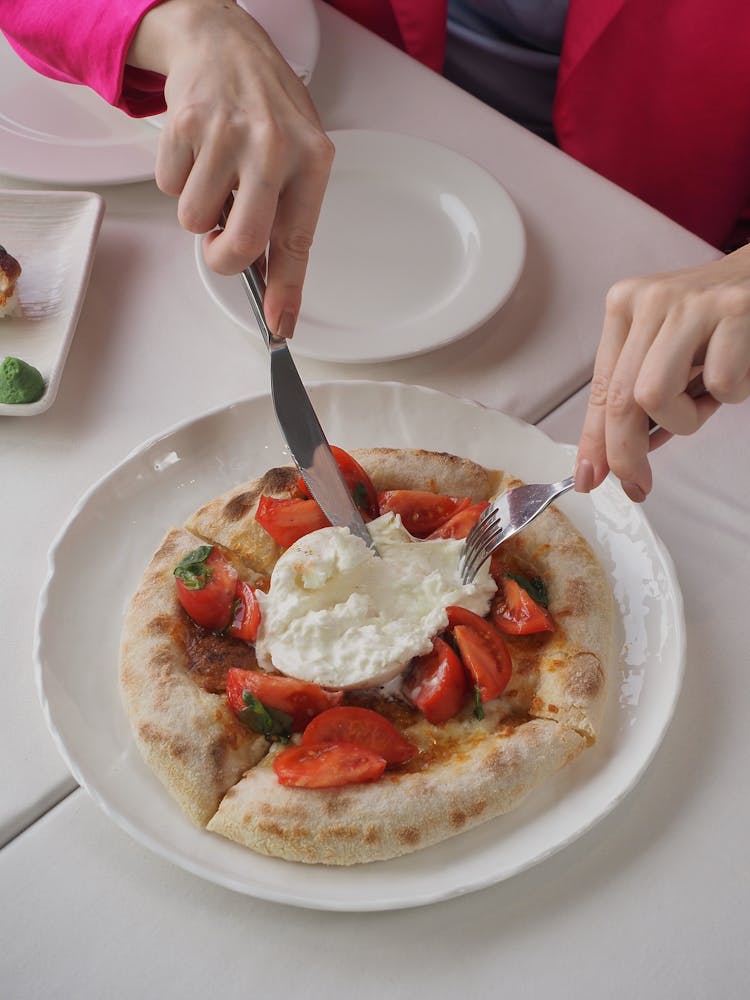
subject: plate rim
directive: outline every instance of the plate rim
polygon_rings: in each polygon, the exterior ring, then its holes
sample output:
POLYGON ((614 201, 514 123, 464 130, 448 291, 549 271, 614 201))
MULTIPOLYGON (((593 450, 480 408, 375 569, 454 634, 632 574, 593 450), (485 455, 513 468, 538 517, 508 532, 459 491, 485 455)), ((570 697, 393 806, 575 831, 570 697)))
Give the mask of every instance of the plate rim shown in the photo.
MULTIPOLYGON (((209 871, 207 866, 165 846, 111 804, 99 789, 90 787, 78 763, 70 753, 54 721, 44 682, 41 628, 55 572, 55 557, 69 530, 97 492, 106 486, 108 480, 134 460, 162 442, 200 422, 211 420, 233 408, 269 399, 269 392, 258 392, 213 407, 200 414, 179 421, 146 439, 89 486, 76 503, 50 545, 46 577, 38 599, 35 617, 33 657, 35 686, 46 723, 59 752, 79 784, 114 822, 137 842, 153 851, 159 857, 207 881, 251 897, 307 909, 343 912, 376 912, 424 906, 460 896, 499 884, 547 860, 587 833, 616 808, 638 783, 657 753, 672 720, 682 687, 686 661, 686 632, 683 597, 671 555, 640 508, 635 513, 670 577, 670 597, 674 607, 674 629, 672 646, 676 648, 669 700, 662 706, 658 727, 638 767, 629 773, 628 779, 587 822, 572 829, 569 834, 498 876, 493 874, 455 885, 451 888, 405 895, 380 896, 371 900, 344 898, 318 891, 313 897, 284 887, 276 889, 209 871)), ((531 430, 558 448, 573 450, 573 446, 555 442, 544 430, 503 412, 464 397, 423 386, 360 379, 356 380, 326 380, 309 383, 310 390, 336 390, 336 386, 365 386, 451 398, 473 409, 498 414, 526 431, 531 430)), ((505 818, 501 815, 488 823, 497 823, 505 818)), ((270 859, 286 866, 293 863, 270 859)), ((385 860, 372 865, 388 865, 385 860)), ((460 841, 459 833, 452 841, 460 841)))
MULTIPOLYGON (((528 239, 521 211, 507 188, 484 166, 465 154, 443 143, 411 133, 383 129, 341 128, 326 132, 333 141, 358 141, 361 136, 366 141, 377 136, 427 153, 438 149, 439 155, 480 177, 495 190, 500 205, 512 221, 512 239, 516 244, 516 257, 513 268, 509 268, 504 283, 493 286, 501 292, 486 296, 485 305, 462 324, 453 323, 450 332, 412 347, 375 351, 360 350, 343 356, 340 352, 317 348, 313 339, 309 346, 299 337, 294 341, 295 354, 313 361, 337 364, 378 364, 418 357, 449 346, 473 333, 501 310, 516 290, 525 266, 528 249, 528 239)), ((237 326, 252 337, 256 332, 251 312, 236 311, 221 292, 225 276, 215 275, 206 265, 202 251, 203 235, 194 239, 194 255, 199 276, 209 296, 237 326)), ((409 329, 435 332, 436 316, 420 319, 397 329, 407 344, 409 329)), ((489 270, 493 264, 483 252, 479 262, 489 270)), ((299 323, 304 325, 304 291, 299 323)))

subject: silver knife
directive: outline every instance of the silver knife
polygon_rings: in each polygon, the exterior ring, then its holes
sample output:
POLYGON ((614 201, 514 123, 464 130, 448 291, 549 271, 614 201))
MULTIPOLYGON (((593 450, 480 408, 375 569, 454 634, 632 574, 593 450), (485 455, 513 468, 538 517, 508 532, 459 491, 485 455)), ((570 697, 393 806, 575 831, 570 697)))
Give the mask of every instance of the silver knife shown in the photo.
MULTIPOLYGON (((270 356, 271 391, 276 417, 291 453, 312 496, 318 503, 332 525, 346 527, 377 553, 374 543, 339 469, 292 357, 286 339, 271 334, 266 321, 263 306, 265 284, 259 265, 255 263, 240 273, 243 285, 270 356)), ((220 220, 220 227, 224 228, 234 200, 230 194, 220 220)))

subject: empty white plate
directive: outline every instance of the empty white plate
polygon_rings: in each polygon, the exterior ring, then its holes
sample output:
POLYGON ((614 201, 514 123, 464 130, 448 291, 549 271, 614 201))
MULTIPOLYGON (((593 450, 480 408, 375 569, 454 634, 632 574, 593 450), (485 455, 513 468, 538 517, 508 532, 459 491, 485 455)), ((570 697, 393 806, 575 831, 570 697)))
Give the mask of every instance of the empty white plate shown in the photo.
MULTIPOLYGON (((404 134, 349 130, 330 133, 337 151, 314 242, 294 344, 295 354, 330 362, 376 362, 407 357, 430 351, 461 338, 485 322, 507 299, 520 276, 525 256, 525 235, 519 212, 507 192, 486 170, 456 152, 435 143, 404 134)), ((262 345, 239 278, 218 276, 207 269, 198 237, 195 254, 202 279, 218 304, 262 345)))
POLYGON ((110 106, 88 88, 55 81, 40 75, 21 60, 0 33, 0 174, 37 182, 59 185, 116 184, 153 178, 158 135, 147 125, 110 106))

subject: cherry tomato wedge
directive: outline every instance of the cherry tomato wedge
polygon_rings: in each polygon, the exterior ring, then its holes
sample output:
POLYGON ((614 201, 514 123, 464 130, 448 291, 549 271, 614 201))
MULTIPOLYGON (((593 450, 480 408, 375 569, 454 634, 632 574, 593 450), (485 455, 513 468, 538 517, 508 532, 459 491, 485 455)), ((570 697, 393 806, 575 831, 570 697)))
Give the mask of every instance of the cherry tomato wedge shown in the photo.
POLYGON ((197 548, 184 557, 174 570, 178 600, 186 612, 198 625, 213 631, 224 630, 231 621, 238 578, 237 572, 220 550, 213 546, 204 545, 197 548))
POLYGON ((492 602, 491 619, 496 627, 507 634, 521 635, 532 634, 554 630, 554 622, 548 610, 532 598, 530 594, 515 580, 508 576, 503 576, 499 582, 499 590, 492 602))
POLYGON ((369 749, 351 743, 324 743, 291 747, 283 751, 274 759, 273 766, 281 785, 309 788, 328 788, 375 781, 382 776, 386 766, 386 760, 369 749))
POLYGON ((300 538, 313 531, 331 525, 315 500, 273 498, 262 494, 259 501, 255 517, 258 522, 278 544, 285 548, 289 547, 300 538))
POLYGON ((301 732, 315 715, 340 703, 343 697, 342 690, 329 691, 315 684, 284 676, 266 674, 259 671, 230 668, 227 675, 226 692, 230 708, 238 714, 247 707, 243 699, 243 691, 249 691, 265 706, 285 713, 292 718, 292 731, 301 732))
POLYGON ((429 535, 427 539, 448 538, 463 539, 467 536, 477 522, 480 516, 489 505, 488 501, 483 501, 465 508, 452 516, 429 535))
POLYGON ((245 641, 255 643, 261 618, 260 606, 254 589, 245 581, 239 580, 237 582, 234 603, 234 612, 230 628, 230 635, 245 641))
MULTIPOLYGON (((331 445, 331 450, 338 466, 356 504, 366 520, 379 516, 379 511, 377 494, 368 475, 359 463, 344 449, 331 445)), ((304 479, 300 476, 297 482, 297 492, 305 499, 309 498, 310 494, 304 479)))
POLYGON ((378 493, 378 500, 380 513, 392 512, 400 515, 403 525, 410 534, 416 537, 425 538, 453 516, 471 505, 471 497, 460 498, 436 494, 427 491, 407 490, 395 490, 378 493))
POLYGON ((463 705, 468 689, 466 674, 460 660, 448 643, 438 637, 433 640, 433 648, 431 652, 414 660, 404 680, 403 687, 404 692, 411 702, 420 710, 428 721, 434 724, 442 723, 456 715, 463 705))
POLYGON ((415 756, 418 750, 394 725, 376 711, 366 708, 351 706, 343 706, 329 709, 316 716, 307 726, 302 736, 302 745, 326 743, 351 743, 371 750, 386 760, 389 765, 403 763, 415 756))
POLYGON ((475 685, 479 688, 481 701, 485 702, 499 696, 506 687, 512 673, 512 661, 502 636, 490 622, 470 611, 458 606, 451 606, 446 609, 448 614, 449 624, 453 631, 462 661, 469 672, 475 685))

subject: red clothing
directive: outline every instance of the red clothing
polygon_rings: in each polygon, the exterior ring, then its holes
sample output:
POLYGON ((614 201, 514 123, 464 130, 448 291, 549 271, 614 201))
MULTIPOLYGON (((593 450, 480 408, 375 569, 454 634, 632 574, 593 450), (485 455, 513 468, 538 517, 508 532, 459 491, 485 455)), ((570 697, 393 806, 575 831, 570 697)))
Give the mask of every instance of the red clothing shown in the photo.
POLYGON ((408 52, 412 56, 438 72, 442 71, 445 49, 447 10, 447 0, 327 0, 330 4, 387 40, 408 52))
POLYGON ((747 55, 750 36, 750 4, 745 0, 726 0, 720 5, 705 4, 705 0, 570 0, 554 113, 555 128, 560 145, 566 152, 652 205, 716 246, 724 246, 741 214, 750 203, 750 62, 747 55))
MULTIPOLYGON (((700 0, 569 0, 554 110, 554 126, 561 149, 717 246, 724 245, 750 202, 750 4, 745 0, 726 0, 717 7, 700 0)), ((362 8, 367 7, 370 18, 390 8, 398 27, 401 47, 435 69, 445 44, 435 31, 444 28, 442 1, 431 3, 416 0, 328 0, 360 21, 362 8)))
MULTIPOLYGON (((700 0, 570 0, 554 112, 555 131, 562 149, 716 245, 722 245, 750 200, 750 61, 747 57, 747 40, 750 36, 750 4, 745 0, 725 0, 718 8, 700 0)), ((0 26, 22 58, 39 71, 57 79, 88 84, 110 102, 137 116, 164 110, 161 76, 124 67, 125 54, 140 18, 157 0, 0 0, 0 26)), ((437 71, 442 65, 445 42, 446 0, 329 0, 332 4, 437 71)))

